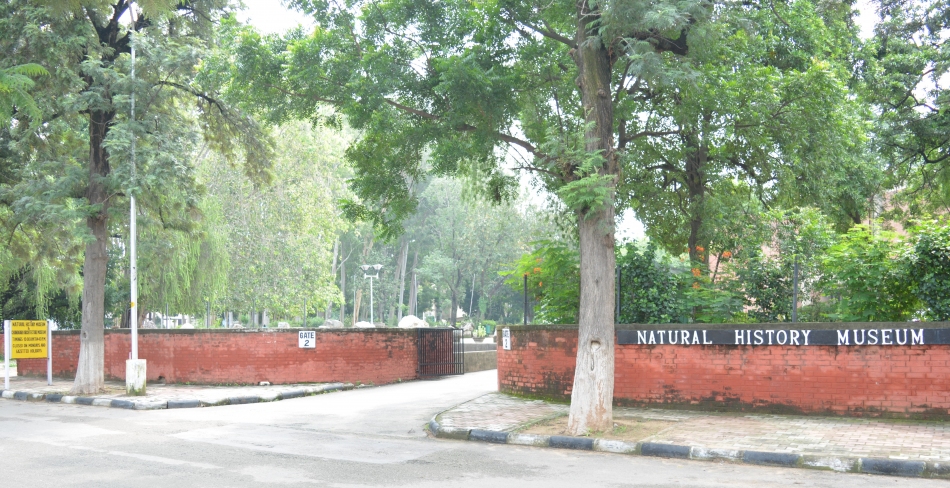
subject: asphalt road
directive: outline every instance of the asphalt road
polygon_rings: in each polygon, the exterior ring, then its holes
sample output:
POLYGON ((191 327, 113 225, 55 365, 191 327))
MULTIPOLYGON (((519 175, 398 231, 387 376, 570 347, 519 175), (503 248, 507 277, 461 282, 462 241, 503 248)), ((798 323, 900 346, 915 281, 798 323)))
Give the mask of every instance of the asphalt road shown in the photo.
POLYGON ((664 459, 430 439, 422 427, 437 412, 497 388, 494 370, 432 381, 418 381, 269 403, 180 410, 136 411, 73 405, 35 404, 0 399, 0 478, 4 486, 134 486, 151 487, 295 485, 317 486, 522 487, 733 487, 752 486, 853 487, 948 486, 946 482, 664 459))

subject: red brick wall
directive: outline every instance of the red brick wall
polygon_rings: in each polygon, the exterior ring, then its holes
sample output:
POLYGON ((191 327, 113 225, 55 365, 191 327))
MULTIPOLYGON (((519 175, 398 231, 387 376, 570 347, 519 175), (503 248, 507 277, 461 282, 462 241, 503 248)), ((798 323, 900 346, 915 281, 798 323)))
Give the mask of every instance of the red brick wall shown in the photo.
MULTIPOLYGON (((299 349, 297 330, 258 330, 197 329, 193 330, 139 330, 139 357, 147 360, 147 378, 154 381, 163 376, 167 382, 218 383, 237 383, 246 384, 267 381, 275 384, 303 382, 357 382, 381 384, 416 378, 417 360, 416 331, 412 329, 334 330, 317 330, 315 349, 299 349)), ((53 371, 56 376, 74 377, 78 359, 79 331, 58 331, 53 333, 53 371)), ((125 361, 130 355, 130 334, 128 330, 107 330, 105 334, 105 374, 107 378, 121 379, 125 378, 125 361)), ((46 375, 46 359, 20 359, 18 363, 18 373, 28 375, 46 375)))
MULTIPOLYGON (((855 346, 760 347, 738 346, 616 345, 615 350, 615 404, 639 405, 650 404, 693 405, 743 410, 758 409, 797 412, 819 412, 852 415, 890 414, 947 417, 950 409, 950 345, 932 345, 907 347, 855 346)), ((502 392, 557 398, 569 398, 573 382, 577 343, 577 329, 511 328, 512 350, 498 349, 499 388, 502 392)))

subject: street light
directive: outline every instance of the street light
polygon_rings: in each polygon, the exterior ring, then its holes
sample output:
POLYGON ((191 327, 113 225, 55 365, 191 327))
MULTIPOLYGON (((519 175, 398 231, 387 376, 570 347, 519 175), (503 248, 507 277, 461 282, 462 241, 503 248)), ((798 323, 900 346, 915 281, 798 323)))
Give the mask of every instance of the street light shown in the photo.
MULTIPOLYGON (((136 165, 135 161, 136 137, 133 131, 131 142, 131 159, 131 176, 129 192, 130 198, 130 226, 129 230, 130 270, 130 331, 131 347, 130 356, 126 363, 126 383, 127 393, 131 395, 144 395, 146 384, 146 361, 138 357, 138 308, 137 241, 136 204, 135 195, 136 165)), ((133 83, 130 100, 131 104, 130 116, 131 120, 135 121, 135 78, 136 45, 130 31, 129 36, 131 51, 131 78, 133 83)), ((134 6, 130 4, 131 31, 135 31, 134 6)))
POLYGON ((375 325, 373 314, 373 310, 374 306, 373 301, 373 280, 374 278, 378 279, 379 270, 384 266, 380 264, 373 265, 362 265, 361 268, 364 273, 364 278, 370 278, 371 298, 371 302, 370 309, 371 317, 370 323, 375 325), (367 274, 371 268, 376 273, 372 275, 367 274))

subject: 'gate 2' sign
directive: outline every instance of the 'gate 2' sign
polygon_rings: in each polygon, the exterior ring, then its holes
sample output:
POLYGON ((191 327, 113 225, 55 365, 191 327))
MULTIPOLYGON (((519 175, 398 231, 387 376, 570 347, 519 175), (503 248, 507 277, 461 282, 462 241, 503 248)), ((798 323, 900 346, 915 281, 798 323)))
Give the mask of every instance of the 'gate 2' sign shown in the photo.
POLYGON ((315 348, 315 331, 298 331, 298 348, 315 348))
POLYGON ((692 345, 783 346, 800 346, 823 345, 848 346, 876 345, 883 346, 907 346, 931 344, 950 344, 950 329, 898 328, 882 328, 878 329, 751 329, 729 330, 676 329, 668 330, 617 330, 618 344, 645 345, 677 345, 688 346, 692 345))
POLYGON ((47 321, 43 320, 12 320, 10 333, 11 337, 11 358, 15 359, 38 358, 47 358, 48 352, 48 344, 47 321))

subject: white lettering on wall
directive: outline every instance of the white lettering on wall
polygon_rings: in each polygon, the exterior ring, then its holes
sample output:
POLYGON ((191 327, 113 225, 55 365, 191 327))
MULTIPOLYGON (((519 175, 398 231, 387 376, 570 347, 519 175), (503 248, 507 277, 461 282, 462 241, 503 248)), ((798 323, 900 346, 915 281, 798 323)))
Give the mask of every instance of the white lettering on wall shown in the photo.
POLYGON ((837 330, 837 345, 849 345, 849 337, 848 330, 837 330))

